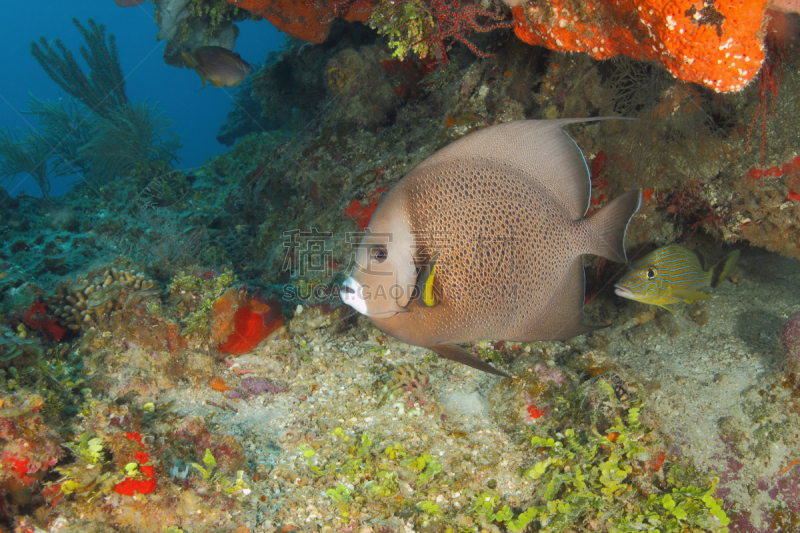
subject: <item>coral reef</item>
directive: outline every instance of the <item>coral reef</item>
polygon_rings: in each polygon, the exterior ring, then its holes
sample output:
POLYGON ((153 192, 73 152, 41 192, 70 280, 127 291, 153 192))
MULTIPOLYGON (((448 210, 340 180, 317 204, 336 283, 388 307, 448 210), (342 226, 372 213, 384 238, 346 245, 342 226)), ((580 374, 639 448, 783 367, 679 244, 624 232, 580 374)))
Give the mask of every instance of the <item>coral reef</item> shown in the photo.
MULTIPOLYGON (((793 189, 789 186, 797 181, 790 178, 782 180, 780 175, 775 179, 768 179, 768 186, 761 186, 759 178, 765 175, 769 177, 772 172, 768 169, 762 173, 758 172, 743 176, 735 184, 738 197, 734 207, 738 233, 753 244, 790 257, 800 257, 800 202, 789 197, 793 189)), ((789 163, 791 167, 796 167, 796 163, 789 163)))
POLYGON ((226 269, 219 273, 209 270, 198 269, 197 271, 188 273, 181 271, 172 279, 169 288, 171 302, 181 317, 185 325, 181 333, 188 338, 194 335, 207 339, 212 345, 224 340, 233 332, 232 320, 244 295, 231 286, 237 279, 233 273, 226 269))
MULTIPOLYGON (((226 146, 231 146, 239 138, 249 134, 279 129, 290 118, 291 114, 287 112, 282 117, 262 117, 262 107, 252 96, 253 84, 253 77, 249 76, 234 91, 233 109, 229 111, 225 122, 220 128, 216 136, 217 141, 226 146)), ((268 57, 267 64, 274 63, 275 57, 271 62, 268 57)))
POLYGON ((644 0, 625 7, 592 2, 578 10, 569 2, 540 2, 536 0, 512 8, 515 23, 514 30, 518 37, 529 44, 546 46, 554 50, 584 52, 596 59, 607 59, 622 54, 636 59, 657 61, 679 79, 698 83, 720 92, 740 91, 755 77, 764 59, 764 47, 761 33, 766 1, 719 5, 707 1, 700 9, 691 1, 664 4, 644 0), (637 14, 632 20, 630 13, 637 14))
POLYGON ((44 423, 40 411, 43 406, 43 398, 23 389, 14 393, 0 392, 0 486, 5 497, 5 513, 14 512, 29 505, 38 498, 37 493, 41 492, 44 479, 64 454, 61 444, 61 436, 51 427, 44 423))
POLYGON ((166 433, 146 420, 146 412, 107 404, 91 400, 84 407, 81 418, 81 431, 67 446, 74 455, 73 463, 57 467, 62 478, 48 487, 58 495, 51 504, 66 509, 79 509, 83 516, 75 526, 93 532, 99 527, 114 528, 133 528, 145 532, 162 532, 178 524, 192 531, 213 531, 207 523, 212 522, 218 528, 237 521, 229 515, 234 505, 248 507, 240 498, 250 492, 242 472, 235 470, 242 466, 242 450, 226 435, 210 431, 202 418, 189 418, 166 433), (191 483, 199 488, 190 495, 183 492, 183 486, 191 483), (135 430, 134 426, 148 426, 149 431, 135 430), (185 470, 172 466, 185 464, 185 470))
POLYGON ((99 322, 107 320, 107 316, 124 304, 133 296, 137 301, 148 296, 157 295, 159 291, 154 281, 147 279, 145 275, 131 270, 108 267, 100 267, 73 281, 60 283, 54 296, 46 302, 50 313, 59 319, 66 328, 73 331, 96 326, 99 322))
MULTIPOLYGON (((275 125, 272 129, 283 127, 290 130, 300 130, 310 122, 319 120, 321 111, 330 105, 330 98, 325 78, 325 65, 338 53, 347 48, 357 48, 375 42, 375 34, 361 25, 353 27, 332 27, 331 44, 322 46, 307 46, 300 41, 294 41, 276 57, 271 55, 265 65, 257 72, 250 76, 246 83, 252 83, 251 98, 261 104, 260 120, 275 125)), ((362 90, 367 85, 361 84, 362 90)))
MULTIPOLYGON (((241 87, 240 101, 261 116, 263 130, 232 129, 233 147, 195 170, 175 171, 166 159, 143 156, 108 183, 81 182, 63 198, 2 197, 0 207, 0 453, 0 528, 85 531, 371 531, 469 532, 532 529, 559 531, 756 531, 794 527, 800 510, 797 480, 800 384, 780 348, 785 317, 797 314, 797 261, 747 245, 773 246, 794 257, 797 213, 797 55, 788 41, 779 85, 763 125, 765 152, 748 151, 747 130, 764 109, 758 83, 730 95, 674 79, 658 66, 624 58, 599 63, 586 54, 563 54, 492 34, 463 33, 483 56, 450 35, 443 42, 447 65, 414 57, 392 58, 386 35, 331 20, 357 4, 322 0, 301 7, 322 10, 317 28, 327 27, 327 41, 318 45, 290 41, 241 87), (352 252, 382 193, 434 150, 486 124, 517 119, 610 114, 639 118, 573 126, 569 134, 584 148, 592 175, 591 211, 629 188, 644 188, 642 208, 628 229, 630 258, 677 239, 719 258, 723 241, 742 250, 735 283, 722 284, 711 299, 671 313, 644 311, 609 294, 624 267, 587 258, 586 322, 613 326, 563 342, 477 342, 467 349, 507 367, 515 379, 497 380, 443 363, 425 350, 399 343, 337 303, 341 279, 353 266, 352 252)), ((31 102, 44 137, 61 130, 70 115, 98 121, 81 103, 31 102)), ((175 28, 194 18, 201 35, 219 21, 219 1, 159 2, 163 22, 170 5, 186 12, 175 28)), ((83 132, 63 154, 89 170, 83 132)), ((428 8, 431 2, 396 3, 428 8)))
POLYGON ((336 100, 339 111, 343 116, 341 121, 351 123, 358 127, 373 129, 386 123, 391 113, 400 101, 389 80, 389 75, 378 59, 380 55, 380 48, 368 46, 358 51, 351 49, 345 49, 329 60, 325 68, 325 81, 328 89, 336 100))

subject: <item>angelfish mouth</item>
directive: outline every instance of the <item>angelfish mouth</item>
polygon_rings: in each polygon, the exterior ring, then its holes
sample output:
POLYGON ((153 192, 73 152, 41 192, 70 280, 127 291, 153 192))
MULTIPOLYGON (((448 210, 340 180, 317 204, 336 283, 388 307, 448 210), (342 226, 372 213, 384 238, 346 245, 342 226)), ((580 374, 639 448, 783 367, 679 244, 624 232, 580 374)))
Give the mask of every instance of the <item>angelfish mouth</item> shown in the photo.
POLYGON ((349 277, 343 282, 340 297, 344 303, 352 307, 361 314, 367 314, 367 310, 366 303, 363 297, 362 288, 361 284, 351 277, 349 277))
POLYGON ((615 294, 621 297, 630 299, 634 299, 634 295, 631 290, 621 285, 617 284, 615 286, 615 294))

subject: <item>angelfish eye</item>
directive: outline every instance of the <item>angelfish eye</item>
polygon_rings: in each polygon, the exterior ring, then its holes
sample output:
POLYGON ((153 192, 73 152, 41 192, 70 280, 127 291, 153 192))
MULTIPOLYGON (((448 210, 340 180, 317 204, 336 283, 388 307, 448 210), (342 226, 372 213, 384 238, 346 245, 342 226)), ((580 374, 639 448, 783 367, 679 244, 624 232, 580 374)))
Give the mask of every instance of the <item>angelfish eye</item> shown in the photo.
POLYGON ((654 279, 657 274, 657 270, 652 268, 651 268, 647 270, 646 273, 648 279, 654 279))
POLYGON ((377 247, 372 249, 372 259, 379 263, 383 263, 388 257, 388 250, 384 247, 377 247))

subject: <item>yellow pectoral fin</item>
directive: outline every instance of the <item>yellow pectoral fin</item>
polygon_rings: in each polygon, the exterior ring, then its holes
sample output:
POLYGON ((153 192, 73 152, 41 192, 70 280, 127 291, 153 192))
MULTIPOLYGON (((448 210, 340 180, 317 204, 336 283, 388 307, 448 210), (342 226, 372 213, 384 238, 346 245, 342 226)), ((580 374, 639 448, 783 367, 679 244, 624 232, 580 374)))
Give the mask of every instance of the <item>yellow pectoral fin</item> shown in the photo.
POLYGON ((436 303, 434 295, 433 285, 436 269, 436 264, 434 263, 426 280, 423 289, 422 299, 426 306, 431 307, 435 305, 436 303))
POLYGON ((185 51, 181 51, 181 54, 185 62, 189 68, 195 69, 197 65, 197 64, 194 60, 190 54, 185 51))
POLYGON ((687 303, 691 303, 695 300, 706 299, 710 299, 710 296, 702 292, 690 289, 681 289, 673 291, 672 295, 676 298, 683 300, 687 303))

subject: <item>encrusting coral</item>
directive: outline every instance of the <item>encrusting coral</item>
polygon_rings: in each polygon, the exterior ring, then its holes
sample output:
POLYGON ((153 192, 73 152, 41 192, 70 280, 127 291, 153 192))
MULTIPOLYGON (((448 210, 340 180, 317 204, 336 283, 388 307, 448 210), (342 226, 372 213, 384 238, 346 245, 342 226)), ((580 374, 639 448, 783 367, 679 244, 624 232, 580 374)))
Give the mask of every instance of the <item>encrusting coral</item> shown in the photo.
MULTIPOLYGON (((61 437, 53 428, 43 423, 41 411, 44 403, 42 397, 25 390, 21 390, 15 393, 0 392, 0 494, 4 494, 7 499, 3 502, 0 497, 0 504, 16 507, 21 507, 30 503, 33 490, 40 487, 43 479, 53 468, 65 453, 60 445, 61 437)), ((0 508, 0 512, 5 512, 9 509, 0 508)))

